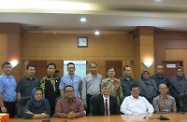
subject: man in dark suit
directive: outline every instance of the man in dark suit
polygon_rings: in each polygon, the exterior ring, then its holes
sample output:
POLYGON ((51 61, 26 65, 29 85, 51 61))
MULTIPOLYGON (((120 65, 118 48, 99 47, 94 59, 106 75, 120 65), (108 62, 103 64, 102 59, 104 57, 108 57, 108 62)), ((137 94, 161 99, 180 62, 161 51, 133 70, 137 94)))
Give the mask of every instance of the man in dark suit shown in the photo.
POLYGON ((117 98, 110 95, 110 90, 111 90, 109 82, 106 82, 102 83, 101 87, 102 95, 99 95, 95 97, 92 103, 93 103, 92 108, 92 115, 106 115, 106 116, 110 115, 114 115, 119 114, 119 108, 117 100, 117 98))

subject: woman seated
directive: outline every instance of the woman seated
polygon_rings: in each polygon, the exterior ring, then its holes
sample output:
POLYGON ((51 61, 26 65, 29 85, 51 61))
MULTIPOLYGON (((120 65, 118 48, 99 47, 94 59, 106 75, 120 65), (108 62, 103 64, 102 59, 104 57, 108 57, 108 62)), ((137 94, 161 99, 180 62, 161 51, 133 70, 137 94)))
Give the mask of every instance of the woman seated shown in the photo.
POLYGON ((24 118, 28 119, 37 118, 45 118, 49 117, 51 112, 50 107, 48 100, 47 100, 43 98, 43 94, 42 89, 38 87, 38 88, 33 89, 31 95, 31 100, 27 102, 26 106, 25 107, 25 113, 24 118))

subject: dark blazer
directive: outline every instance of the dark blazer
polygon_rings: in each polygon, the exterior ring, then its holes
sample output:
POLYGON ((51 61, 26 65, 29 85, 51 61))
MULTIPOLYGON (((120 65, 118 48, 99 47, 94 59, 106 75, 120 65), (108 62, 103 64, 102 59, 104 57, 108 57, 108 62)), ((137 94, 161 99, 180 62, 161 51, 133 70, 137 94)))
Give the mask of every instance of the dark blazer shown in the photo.
MULTIPOLYGON (((92 115, 105 115, 105 109, 103 95, 100 95, 96 96, 93 102, 92 111, 92 115)), ((118 101, 117 103, 117 98, 110 95, 110 103, 109 101, 110 105, 110 115, 115 115, 120 114, 119 110, 118 101)))

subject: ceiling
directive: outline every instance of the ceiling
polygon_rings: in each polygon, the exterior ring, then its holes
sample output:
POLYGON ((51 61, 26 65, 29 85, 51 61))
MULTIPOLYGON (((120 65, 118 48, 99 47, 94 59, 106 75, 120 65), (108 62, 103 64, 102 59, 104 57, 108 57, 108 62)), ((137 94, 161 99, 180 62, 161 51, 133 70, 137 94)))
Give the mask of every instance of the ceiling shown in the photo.
POLYGON ((114 31, 118 30, 129 31, 134 29, 138 26, 153 26, 161 29, 174 30, 187 31, 187 0, 162 0, 158 1, 154 0, 31 0, 24 0, 24 2, 29 2, 31 3, 26 3, 25 8, 19 8, 19 6, 23 4, 23 0, 16 0, 16 5, 13 1, 15 0, 5 0, 10 2, 13 4, 7 3, 0 3, 0 23, 20 23, 26 30, 31 31, 35 30, 40 31, 71 30, 110 30, 114 31), (73 8, 74 2, 91 6, 90 8, 85 8, 78 4, 76 6, 75 10, 72 10, 73 8), (70 6, 65 7, 61 7, 61 2, 70 2, 70 6), (86 17, 87 21, 85 23, 81 23, 80 20, 81 17, 86 17), (45 2, 49 2, 51 6, 47 7, 46 6, 45 2), (9 4, 9 8, 5 8, 5 4, 9 4), (56 1, 58 5, 53 5, 56 1), (18 2, 18 6, 16 9, 15 7, 18 2), (42 3, 43 7, 38 5, 42 3), (32 4, 34 5, 32 9, 32 4), (11 9, 11 4, 13 6, 11 9))

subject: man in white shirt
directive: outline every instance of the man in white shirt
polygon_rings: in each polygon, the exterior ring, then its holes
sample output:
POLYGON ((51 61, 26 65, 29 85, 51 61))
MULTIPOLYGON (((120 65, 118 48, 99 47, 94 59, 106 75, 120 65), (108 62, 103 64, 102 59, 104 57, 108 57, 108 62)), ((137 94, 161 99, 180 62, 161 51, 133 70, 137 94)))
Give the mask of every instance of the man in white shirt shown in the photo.
POLYGON ((131 96, 126 97, 123 101, 120 108, 120 112, 122 112, 122 113, 130 115, 131 114, 144 114, 153 113, 154 111, 153 107, 152 106, 147 100, 146 98, 139 96, 140 92, 137 84, 133 84, 130 88, 131 96))

